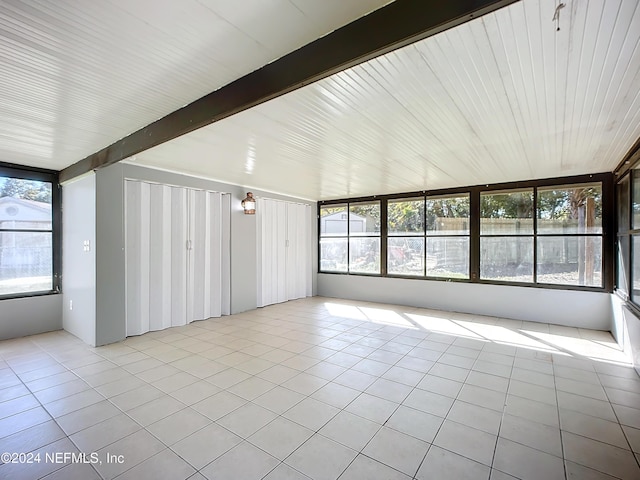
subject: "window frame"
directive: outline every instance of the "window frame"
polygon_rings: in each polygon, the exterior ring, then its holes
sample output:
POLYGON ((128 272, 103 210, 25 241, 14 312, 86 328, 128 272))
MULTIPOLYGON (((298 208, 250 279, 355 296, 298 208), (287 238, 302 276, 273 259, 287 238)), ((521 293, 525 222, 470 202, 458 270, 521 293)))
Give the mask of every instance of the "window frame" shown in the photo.
MULTIPOLYGON (((51 231, 52 239, 52 286, 51 290, 28 292, 19 292, 8 294, 0 295, 0 300, 33 297, 57 294, 61 293, 61 222, 62 218, 61 203, 61 188, 59 182, 59 172, 51 170, 12 164, 4 162, 0 162, 0 177, 5 178, 5 177, 25 180, 30 181, 38 181, 51 183, 52 189, 52 199, 51 203, 52 225, 51 231)), ((21 229, 3 229, 3 232, 17 231, 21 229)), ((32 230, 35 232, 39 231, 46 232, 50 230, 32 230)))
MULTIPOLYGON (((321 270, 320 245, 320 209, 335 204, 345 204, 378 200, 381 202, 381 265, 380 274, 366 274, 365 276, 372 276, 418 280, 521 286, 531 288, 588 291, 612 293, 614 288, 615 263, 615 202, 614 175, 610 173, 591 174, 513 182, 509 182, 433 190, 427 190, 395 194, 322 201, 318 201, 318 273, 363 276, 358 273, 325 271, 321 270), (462 278, 393 274, 387 273, 387 249, 388 239, 396 236, 388 235, 387 224, 387 206, 389 200, 397 200, 462 195, 469 194, 469 278, 462 278), (537 189, 548 187, 571 188, 575 185, 600 183, 602 190, 602 233, 594 236, 602 237, 602 286, 585 286, 570 284, 555 284, 538 282, 537 277, 537 189), (533 232, 530 236, 534 238, 533 253, 533 282, 500 281, 480 278, 480 193, 530 189, 534 190, 533 207, 533 232)), ((426 240, 428 236, 425 222, 425 256, 427 251, 426 240)), ((540 234, 541 239, 550 235, 540 234)), ((424 268, 426 273, 426 262, 424 268)))

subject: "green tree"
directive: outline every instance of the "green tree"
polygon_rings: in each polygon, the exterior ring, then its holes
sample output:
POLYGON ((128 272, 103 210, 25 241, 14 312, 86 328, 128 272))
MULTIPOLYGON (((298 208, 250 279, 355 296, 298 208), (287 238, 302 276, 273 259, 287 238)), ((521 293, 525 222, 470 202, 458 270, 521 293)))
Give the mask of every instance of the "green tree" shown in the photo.
POLYGON ((52 192, 51 183, 32 180, 27 180, 15 178, 5 178, 3 182, 0 185, 0 197, 10 197, 47 203, 51 203, 51 198, 52 192))

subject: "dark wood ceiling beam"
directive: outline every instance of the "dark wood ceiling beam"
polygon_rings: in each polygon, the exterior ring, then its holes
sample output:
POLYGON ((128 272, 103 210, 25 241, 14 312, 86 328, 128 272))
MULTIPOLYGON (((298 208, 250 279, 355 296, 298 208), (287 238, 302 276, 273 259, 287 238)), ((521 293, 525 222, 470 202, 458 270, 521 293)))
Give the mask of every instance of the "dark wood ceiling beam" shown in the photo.
POLYGON ((60 173, 60 181, 64 182, 83 174, 118 162, 131 156, 316 81, 348 68, 494 11, 520 0, 462 0, 454 1, 432 0, 397 0, 255 71, 244 76, 129 135, 64 169, 60 173))

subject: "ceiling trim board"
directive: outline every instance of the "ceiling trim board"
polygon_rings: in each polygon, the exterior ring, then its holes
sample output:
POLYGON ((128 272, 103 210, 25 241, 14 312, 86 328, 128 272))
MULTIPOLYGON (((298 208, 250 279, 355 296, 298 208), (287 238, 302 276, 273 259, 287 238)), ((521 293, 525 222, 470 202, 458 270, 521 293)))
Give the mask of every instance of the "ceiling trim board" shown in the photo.
POLYGON ((97 152, 60 171, 60 181, 66 181, 90 171, 113 164, 153 147, 324 78, 338 72, 495 11, 520 0, 464 0, 453 2, 443 2, 439 0, 397 0, 251 73, 246 75, 127 136, 97 152))

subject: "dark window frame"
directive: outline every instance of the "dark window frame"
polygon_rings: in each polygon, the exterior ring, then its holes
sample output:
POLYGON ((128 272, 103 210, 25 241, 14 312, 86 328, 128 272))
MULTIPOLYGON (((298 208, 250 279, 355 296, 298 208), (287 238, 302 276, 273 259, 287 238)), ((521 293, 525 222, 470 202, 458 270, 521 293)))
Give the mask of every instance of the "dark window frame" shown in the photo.
POLYGON ((57 171, 45 169, 12 164, 10 163, 0 162, 0 177, 6 177, 27 180, 39 181, 51 183, 52 187, 52 201, 51 205, 52 217, 52 286, 51 290, 31 292, 19 292, 10 294, 0 295, 0 300, 31 297, 56 294, 59 294, 61 290, 61 269, 62 265, 61 232, 62 211, 61 208, 61 188, 59 182, 59 174, 57 171))
MULTIPOLYGON (((318 209, 336 204, 345 204, 377 200, 381 201, 381 273, 376 275, 345 272, 322 271, 321 266, 320 248, 321 230, 321 218, 318 212, 318 273, 344 275, 369 276, 423 280, 518 286, 537 288, 601 292, 612 293, 614 288, 615 260, 615 200, 614 177, 613 173, 597 173, 593 174, 549 178, 527 181, 509 182, 433 190, 426 190, 394 194, 319 201, 318 209), (410 275, 387 274, 387 239, 392 238, 387 231, 387 202, 391 200, 414 199, 418 197, 442 196, 468 193, 470 199, 469 270, 469 278, 456 278, 410 275), (536 239, 538 234, 535 228, 537 216, 537 189, 547 187, 565 187, 569 188, 573 185, 602 183, 602 233, 598 235, 602 238, 602 287, 559 284, 554 284, 538 282, 536 277, 537 263, 537 246, 536 239), (534 230, 532 234, 534 238, 534 282, 525 282, 501 281, 480 278, 480 194, 493 191, 526 189, 534 188, 534 230)), ((550 234, 540 234, 541 238, 550 234)))

